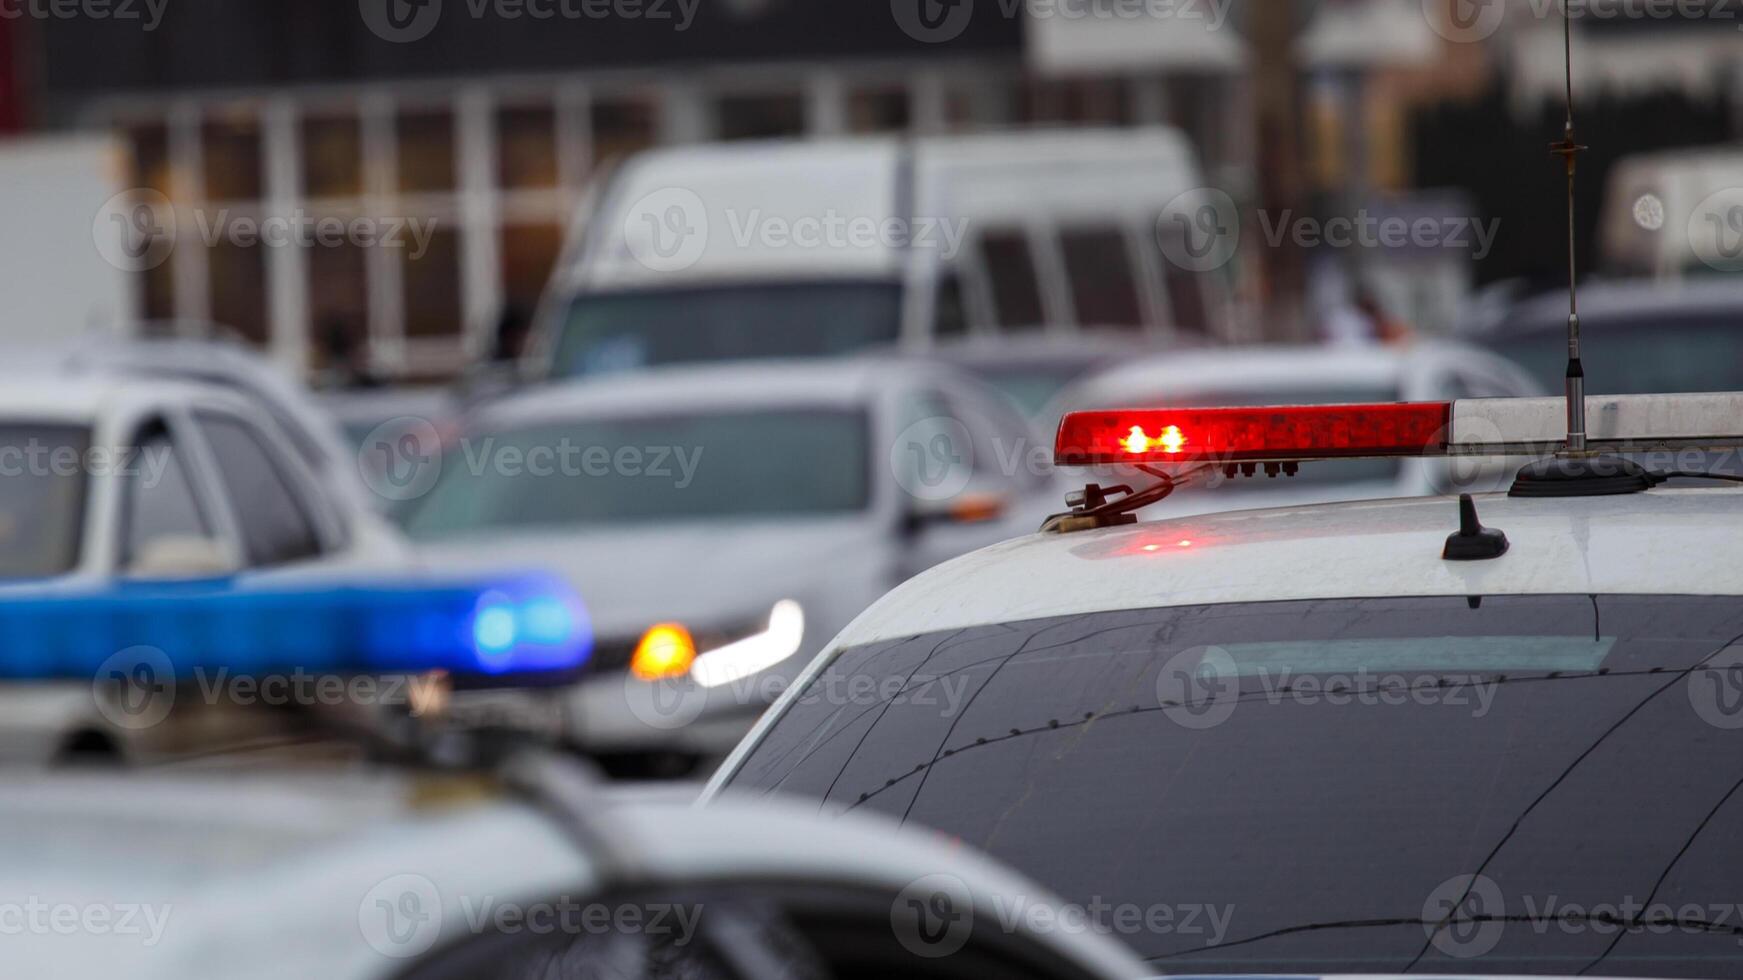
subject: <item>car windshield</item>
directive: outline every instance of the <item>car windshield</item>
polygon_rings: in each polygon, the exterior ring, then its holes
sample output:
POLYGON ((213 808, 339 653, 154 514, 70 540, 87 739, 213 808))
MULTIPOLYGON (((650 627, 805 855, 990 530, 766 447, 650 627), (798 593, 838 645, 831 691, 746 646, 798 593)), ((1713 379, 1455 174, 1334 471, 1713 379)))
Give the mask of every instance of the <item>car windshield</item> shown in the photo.
POLYGON ((1116 611, 985 626, 880 642, 841 651, 783 711, 729 779, 732 791, 813 798, 826 813, 875 810, 946 834, 1026 872, 1151 960, 1159 973, 1470 973, 1692 977, 1743 975, 1743 914, 1735 887, 1743 870, 1743 601, 1732 596, 1467 596, 1262 603, 1116 611))
POLYGON ((439 478, 403 519, 413 537, 434 538, 488 529, 678 520, 721 520, 850 514, 867 508, 870 489, 868 420, 860 410, 817 409, 591 419, 475 434, 444 454, 439 478))
POLYGON ((554 355, 553 374, 559 377, 597 375, 645 367, 691 362, 838 355, 896 341, 900 322, 901 291, 895 283, 846 281, 786 284, 732 285, 580 295, 570 302, 554 355))
POLYGON ((89 429, 73 426, 31 425, 0 425, 0 579, 42 578, 66 573, 76 565, 81 542, 87 479, 87 454, 90 444, 89 429))
MULTIPOLYGON (((1390 403, 1402 400, 1399 390, 1386 387, 1312 387, 1290 388, 1269 385, 1262 388, 1243 390, 1225 387, 1155 396, 1150 402, 1132 398, 1099 400, 1099 406, 1110 408, 1143 405, 1186 407, 1224 407, 1282 405, 1324 405, 1390 403)), ((1400 479, 1404 463, 1396 459, 1322 460, 1300 468, 1297 474, 1283 482, 1273 479, 1211 479, 1185 487, 1176 494, 1183 497, 1207 493, 1223 495, 1301 487, 1321 487, 1363 483, 1395 483, 1400 479)))
MULTIPOLYGON (((1743 315, 1714 313, 1656 318, 1648 322, 1612 323, 1599 316, 1586 317, 1582 358, 1590 392, 1608 394, 1743 391, 1743 315)), ((1549 391, 1560 391, 1567 364, 1567 341, 1565 325, 1552 329, 1533 329, 1500 335, 1488 341, 1491 349, 1523 366, 1549 391)))

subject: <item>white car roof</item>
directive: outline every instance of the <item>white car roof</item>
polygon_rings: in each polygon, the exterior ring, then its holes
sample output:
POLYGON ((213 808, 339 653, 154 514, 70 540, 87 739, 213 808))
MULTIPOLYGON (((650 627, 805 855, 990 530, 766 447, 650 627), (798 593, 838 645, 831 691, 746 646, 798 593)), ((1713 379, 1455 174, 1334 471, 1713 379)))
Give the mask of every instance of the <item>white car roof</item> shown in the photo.
POLYGON ((1140 358, 1086 379, 1062 397, 1070 408, 1101 407, 1140 407, 1115 403, 1156 398, 1159 392, 1177 393, 1188 400, 1195 394, 1258 392, 1287 390, 1370 388, 1392 401, 1412 366, 1465 349, 1442 343, 1424 343, 1401 347, 1374 345, 1261 347, 1171 351, 1140 358))
POLYGON ((865 406, 878 387, 939 368, 922 368, 913 361, 856 358, 835 360, 719 363, 585 378, 537 388, 482 406, 477 414, 485 427, 517 426, 550 419, 646 415, 728 408, 856 408, 865 406))
POLYGON ((1512 548, 1497 560, 1449 563, 1440 558, 1447 536, 1458 529, 1458 506, 1453 498, 1421 498, 1222 513, 1071 534, 1045 534, 1009 541, 949 562, 908 581, 862 614, 836 641, 839 648, 947 630, 1092 612, 1191 605, 1369 597, 1571 594, 1743 595, 1743 519, 1743 489, 1659 488, 1639 495, 1577 499, 1515 499, 1496 494, 1476 497, 1482 523, 1506 532, 1512 548))
MULTIPOLYGON (((441 926, 418 940, 453 942, 471 934, 468 918, 487 905, 569 898, 583 903, 600 889, 600 868, 554 818, 518 800, 479 795, 479 784, 393 772, 239 772, 223 768, 214 771, 146 774, 9 773, 0 822, 19 831, 0 841, 0 893, 88 905, 138 903, 167 913, 159 944, 144 950, 124 936, 9 937, 8 962, 20 975, 178 977, 316 976, 360 980, 397 975, 411 961, 384 954, 363 926, 369 900, 429 885, 429 902, 416 912, 437 914, 441 926)), ((621 802, 603 795, 617 840, 633 845, 634 866, 655 878, 699 884, 817 880, 897 891, 927 875, 953 874, 981 908, 1012 900, 1049 901, 1044 892, 987 860, 918 829, 900 832, 881 819, 859 816, 824 822, 812 808, 777 800, 742 803, 728 797, 702 814, 687 805, 621 802)), ((1109 975, 1141 975, 1142 969, 1120 946, 1098 937, 1037 936, 1109 975)))
POLYGON ((221 389, 182 381, 132 378, 104 372, 46 371, 23 369, 24 378, 0 387, 0 419, 11 421, 28 420, 91 424, 110 414, 122 413, 145 404, 192 399, 196 394, 227 398, 221 389))

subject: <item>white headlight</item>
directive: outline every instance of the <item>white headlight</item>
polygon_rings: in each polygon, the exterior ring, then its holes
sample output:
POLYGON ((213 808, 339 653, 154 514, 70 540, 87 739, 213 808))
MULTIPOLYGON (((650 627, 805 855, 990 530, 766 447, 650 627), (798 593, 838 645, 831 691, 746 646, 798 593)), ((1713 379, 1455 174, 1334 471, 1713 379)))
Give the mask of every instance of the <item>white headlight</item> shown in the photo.
POLYGON ((691 671, 691 677, 702 687, 713 688, 743 679, 775 665, 797 653, 803 641, 805 619, 802 607, 795 601, 783 600, 773 607, 767 628, 763 631, 701 655, 697 659, 691 671))

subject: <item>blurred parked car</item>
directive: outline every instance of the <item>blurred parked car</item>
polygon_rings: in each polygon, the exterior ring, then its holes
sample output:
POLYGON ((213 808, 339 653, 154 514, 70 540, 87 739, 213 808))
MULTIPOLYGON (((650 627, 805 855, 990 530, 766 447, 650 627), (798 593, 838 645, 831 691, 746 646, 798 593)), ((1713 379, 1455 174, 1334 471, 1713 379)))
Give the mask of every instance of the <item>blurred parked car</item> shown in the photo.
POLYGON ((933 353, 939 360, 969 372, 1007 396, 1023 414, 1031 418, 1045 434, 1058 420, 1045 418, 1044 411, 1062 390, 1081 378, 1159 350, 1163 344, 1143 344, 1130 337, 1107 334, 1087 334, 1075 336, 981 337, 939 345, 933 353))
POLYGON ((330 493, 367 504, 367 493, 360 479, 355 454, 327 415, 318 409, 306 388, 281 367, 237 340, 201 339, 162 335, 169 328, 185 333, 198 328, 222 337, 227 329, 217 325, 151 322, 140 326, 139 339, 115 339, 67 348, 65 363, 74 369, 84 367, 148 378, 182 379, 232 390, 267 412, 301 459, 317 475, 330 493))
MULTIPOLYGON (((1084 380, 1062 394, 1048 414, 1055 419, 1067 411, 1147 406, 1309 405, 1444 400, 1535 395, 1544 391, 1525 371, 1500 357, 1474 347, 1437 342, 1397 346, 1268 347, 1173 353, 1149 357, 1084 380)), ((1291 477, 1238 477, 1227 485, 1219 473, 1204 477, 1151 508, 1156 514, 1172 516, 1350 500, 1416 496, 1460 490, 1492 489, 1508 480, 1523 461, 1487 460, 1480 462, 1416 459, 1363 459, 1322 462, 1291 477)))
MULTIPOLYGON (((1639 282, 1599 282, 1582 286, 1579 295, 1583 364, 1590 394, 1611 394, 1743 391, 1743 282, 1712 281, 1665 285, 1639 282)), ((1568 300, 1565 291, 1542 294, 1514 305, 1489 328, 1469 338, 1524 367, 1548 390, 1561 391, 1566 368, 1568 300)))
POLYGON ((587 680, 599 699, 579 716, 589 749, 711 757, 730 749, 781 686, 842 626, 891 585, 945 559, 1033 529, 1061 500, 1047 457, 1051 449, 999 395, 959 372, 921 361, 862 360, 691 368, 594 380, 533 391, 486 406, 468 421, 428 492, 410 503, 402 522, 430 566, 446 570, 549 569, 565 573, 589 607, 597 640, 587 680), (707 694, 693 725, 658 727, 625 710, 624 690, 637 679, 675 679, 707 694))
POLYGON ((507 766, 500 781, 366 768, 338 773, 304 765, 299 771, 214 769, 150 774, 10 773, 0 816, 19 830, 0 842, 0 893, 18 904, 5 959, 13 974, 91 980, 220 976, 235 980, 315 976, 337 980, 430 980, 688 977, 727 980, 896 976, 943 980, 987 975, 1037 980, 1117 980, 1144 975, 1145 969, 1117 940, 1091 929, 1046 928, 1072 914, 1042 889, 983 857, 882 817, 822 821, 808 807, 782 801, 718 803, 704 812, 683 805, 613 802, 559 766, 507 766), (1005 925, 987 911, 1006 907, 1024 912, 1005 925), (924 918, 936 907, 947 915, 940 923, 924 918), (954 920, 979 910, 974 926, 954 920))
MULTIPOLYGON (((1174 246, 1197 226, 1167 218, 1196 219, 1217 202, 1198 198, 1205 186, 1185 137, 1170 128, 1150 128, 944 137, 729 144, 662 149, 639 155, 597 187, 577 220, 578 233, 555 273, 535 326, 533 360, 548 376, 567 377, 682 362, 839 354, 893 343, 925 348, 932 340, 1050 325, 1064 332, 1087 326, 1206 335, 1226 333, 1229 296, 1224 276, 1190 271, 1174 246)), ((1208 257, 1219 242, 1194 243, 1208 257)))

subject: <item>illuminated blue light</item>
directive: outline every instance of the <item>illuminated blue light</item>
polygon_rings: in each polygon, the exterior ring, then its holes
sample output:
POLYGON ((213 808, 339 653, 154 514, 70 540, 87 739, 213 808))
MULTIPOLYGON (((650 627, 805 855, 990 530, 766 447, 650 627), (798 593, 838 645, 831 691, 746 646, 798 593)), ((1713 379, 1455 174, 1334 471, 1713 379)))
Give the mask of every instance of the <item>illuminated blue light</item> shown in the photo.
POLYGON ((581 602, 561 584, 548 579, 530 578, 482 585, 425 580, 380 581, 269 589, 205 585, 121 585, 111 590, 77 594, 37 592, 0 599, 0 679, 88 679, 113 653, 139 645, 162 650, 180 677, 222 669, 234 674, 337 673, 420 673, 440 669, 459 675, 573 671, 586 663, 593 641, 581 602))

